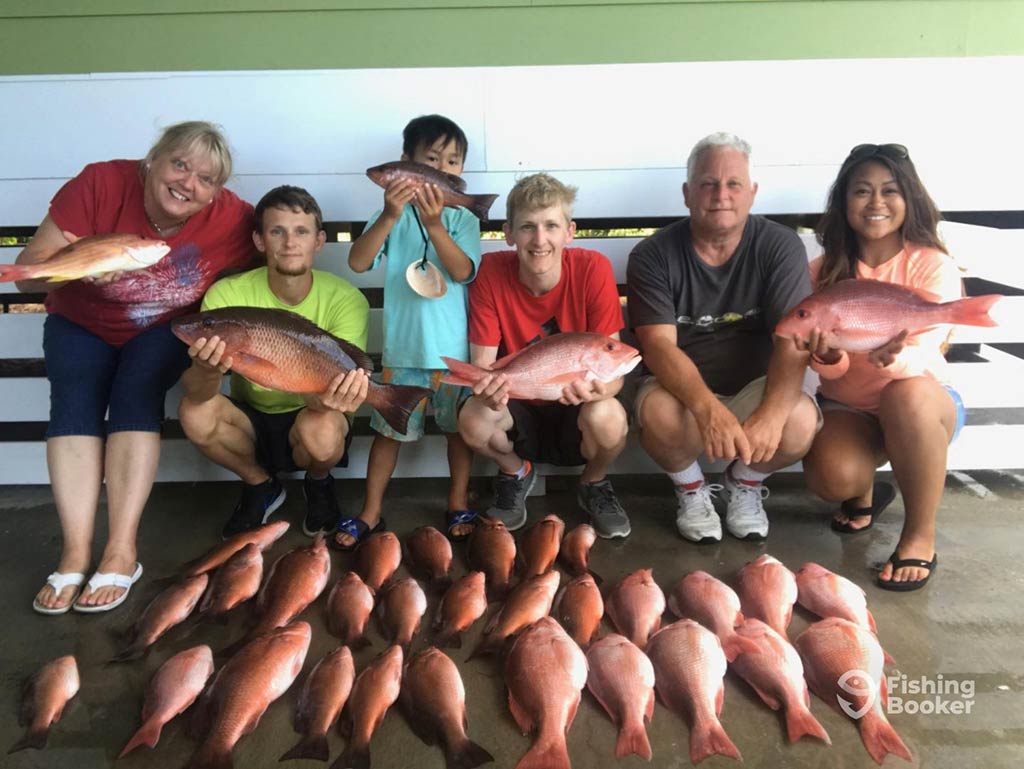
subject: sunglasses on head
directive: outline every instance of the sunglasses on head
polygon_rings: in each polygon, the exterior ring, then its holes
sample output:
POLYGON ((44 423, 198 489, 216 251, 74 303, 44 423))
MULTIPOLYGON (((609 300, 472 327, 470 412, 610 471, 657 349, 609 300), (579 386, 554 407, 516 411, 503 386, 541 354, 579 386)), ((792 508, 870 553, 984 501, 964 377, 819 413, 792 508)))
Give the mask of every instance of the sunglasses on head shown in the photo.
POLYGON ((851 163, 858 162, 877 156, 883 156, 895 160, 909 159, 909 153, 907 147, 901 144, 888 143, 886 144, 861 144, 854 147, 850 152, 844 164, 847 165, 851 163))

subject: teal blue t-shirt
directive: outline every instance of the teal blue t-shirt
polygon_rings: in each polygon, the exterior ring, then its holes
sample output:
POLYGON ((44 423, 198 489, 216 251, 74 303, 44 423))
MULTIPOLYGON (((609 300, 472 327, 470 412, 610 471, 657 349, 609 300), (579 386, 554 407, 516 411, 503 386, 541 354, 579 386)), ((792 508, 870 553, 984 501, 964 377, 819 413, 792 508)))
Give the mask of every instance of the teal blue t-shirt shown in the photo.
MULTIPOLYGON (((445 296, 435 299, 427 299, 416 294, 407 284, 405 276, 408 265, 423 258, 425 242, 411 205, 406 205, 401 216, 392 229, 370 269, 376 269, 384 258, 385 268, 383 322, 383 365, 395 368, 437 369, 446 367, 439 356, 468 360, 468 285, 474 278, 481 259, 479 221, 468 209, 444 207, 441 221, 454 242, 473 263, 472 275, 463 283, 455 282, 444 268, 432 244, 427 239, 427 259, 441 271, 448 286, 445 296)), ((367 224, 368 228, 378 219, 382 211, 377 211, 367 224)))

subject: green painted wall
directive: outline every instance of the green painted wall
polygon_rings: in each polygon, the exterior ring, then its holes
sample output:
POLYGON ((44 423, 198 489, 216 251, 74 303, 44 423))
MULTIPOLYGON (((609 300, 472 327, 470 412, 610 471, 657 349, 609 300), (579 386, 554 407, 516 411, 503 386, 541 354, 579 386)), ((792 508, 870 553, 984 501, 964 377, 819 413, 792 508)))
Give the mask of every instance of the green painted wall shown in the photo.
POLYGON ((1024 0, 925 1, 799 0, 787 2, 720 0, 701 2, 646 0, 380 0, 234 0, 0 0, 0 75, 89 72, 516 65, 721 60, 1024 55, 1024 0))

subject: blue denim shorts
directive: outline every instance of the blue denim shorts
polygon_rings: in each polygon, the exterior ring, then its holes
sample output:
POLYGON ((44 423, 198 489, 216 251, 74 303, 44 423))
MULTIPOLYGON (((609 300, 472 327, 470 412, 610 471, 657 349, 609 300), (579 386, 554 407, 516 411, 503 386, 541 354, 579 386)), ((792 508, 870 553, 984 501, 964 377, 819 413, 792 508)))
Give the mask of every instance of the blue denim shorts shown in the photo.
MULTIPOLYGON (((956 440, 965 425, 966 419, 966 409, 962 398, 958 391, 948 384, 943 384, 943 388, 950 396, 953 402, 955 410, 955 421, 954 430, 949 442, 951 444, 956 440)), ((850 407, 838 401, 828 399, 819 394, 817 398, 820 409, 823 413, 830 411, 846 411, 863 414, 871 417, 878 418, 875 414, 850 407)))
POLYGON ((94 334, 60 315, 50 314, 45 321, 43 345, 47 375, 50 385, 50 421, 45 437, 76 435, 104 437, 108 433, 123 431, 159 432, 163 421, 166 394, 190 364, 186 346, 172 334, 168 324, 149 328, 119 348, 107 343, 94 334), (109 408, 109 417, 105 425, 104 418, 109 408))

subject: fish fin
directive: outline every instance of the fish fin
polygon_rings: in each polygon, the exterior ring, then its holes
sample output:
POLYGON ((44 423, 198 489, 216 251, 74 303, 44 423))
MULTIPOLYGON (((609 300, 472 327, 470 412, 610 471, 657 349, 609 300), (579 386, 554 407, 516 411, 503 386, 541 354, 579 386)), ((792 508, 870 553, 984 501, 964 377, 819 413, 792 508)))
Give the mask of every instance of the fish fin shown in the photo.
POLYGON ((806 707, 791 704, 786 708, 785 715, 788 740, 792 743, 797 741, 804 736, 811 736, 819 739, 831 746, 831 740, 825 729, 806 707))
POLYGON ((331 769, 370 769, 370 752, 368 746, 354 746, 350 744, 346 748, 340 757, 332 764, 331 769))
POLYGON ((448 184, 455 190, 460 193, 465 193, 467 186, 466 180, 459 176, 453 174, 442 172, 448 184))
POLYGON ((279 758, 279 762, 295 759, 307 759, 323 761, 328 761, 330 753, 326 735, 320 734, 318 735, 307 735, 298 743, 279 758))
POLYGON ((884 649, 883 650, 884 662, 886 665, 895 666, 896 662, 894 658, 884 649))
POLYGON ((650 692, 644 713, 647 724, 650 723, 653 717, 655 705, 655 693, 652 687, 650 692))
POLYGON ((482 221, 488 221, 490 208, 498 197, 496 194, 479 194, 475 195, 470 195, 471 203, 467 208, 482 221))
POLYGON ((520 350, 497 359, 494 363, 491 364, 491 370, 494 371, 506 367, 524 351, 520 350))
POLYGON ((367 373, 373 372, 374 368, 374 363, 368 354, 356 345, 346 340, 336 336, 328 334, 338 345, 347 356, 352 359, 356 366, 363 369, 367 373))
POLYGON ((668 595, 667 602, 667 606, 669 610, 674 616, 679 617, 683 616, 678 606, 678 602, 674 594, 674 593, 668 595))
POLYGON ((778 711, 782 704, 778 698, 761 688, 748 681, 747 683, 752 687, 764 704, 774 711, 778 711))
POLYGON ((882 715, 870 712, 859 721, 860 735, 867 751, 873 760, 880 765, 888 754, 892 753, 908 761, 914 761, 909 750, 891 724, 882 715))
POLYGON ((395 431, 402 434, 406 432, 409 418, 422 400, 432 395, 433 391, 427 388, 404 385, 380 385, 371 383, 367 401, 395 431))
POLYGON ((48 738, 49 728, 41 730, 30 730, 25 733, 23 737, 13 744, 7 752, 9 755, 16 752, 27 749, 41 749, 45 747, 48 738))
POLYGON ((866 617, 868 624, 868 628, 874 636, 878 637, 877 626, 875 620, 871 611, 866 609, 865 611, 866 617))
POLYGON ((449 384, 466 386, 470 386, 479 380, 489 372, 473 364, 442 356, 441 358, 449 370, 449 374, 442 377, 442 381, 449 384))
POLYGON ((144 646, 134 643, 107 661, 107 665, 138 660, 147 656, 151 646, 144 646))
POLYGON ((996 321, 990 317, 988 313, 991 308, 1002 296, 997 294, 986 295, 966 298, 947 303, 943 306, 950 308, 950 322, 962 325, 989 327, 997 326, 996 321))
POLYGON ((157 744, 161 735, 163 725, 157 720, 145 721, 132 737, 119 754, 118 758, 122 758, 130 752, 141 745, 145 745, 150 748, 154 748, 157 744))
POLYGON ((446 769, 473 769, 485 763, 494 762, 494 756, 478 744, 466 738, 457 748, 450 747, 446 752, 446 769))
POLYGON ((728 662, 733 662, 740 654, 747 653, 756 654, 760 653, 760 647, 752 639, 734 633, 722 642, 722 647, 728 662))
POLYGON ((50 283, 59 282, 71 281, 76 279, 76 276, 64 275, 51 275, 44 278, 45 281, 50 283))
POLYGON ((566 741, 563 734, 558 734, 555 738, 543 743, 537 739, 516 765, 515 769, 572 769, 568 753, 566 741))
POLYGON ((31 277, 30 273, 27 268, 31 265, 15 265, 0 265, 0 282, 11 282, 25 279, 31 277))
POLYGON ((528 734, 533 731, 535 725, 533 719, 528 712, 523 709, 513 695, 511 691, 508 692, 508 701, 509 709, 522 734, 528 734))
POLYGON ((628 725, 624 724, 619 732, 616 748, 616 758, 623 758, 632 754, 636 754, 649 761, 651 760, 652 752, 647 732, 642 723, 635 723, 628 725))
POLYGON ((720 722, 716 719, 710 718, 702 722, 695 724, 690 734, 690 760, 695 765, 713 755, 723 755, 742 761, 739 751, 728 736, 720 722))
POLYGON ((372 646, 372 642, 364 633, 347 644, 352 651, 357 651, 372 646))

